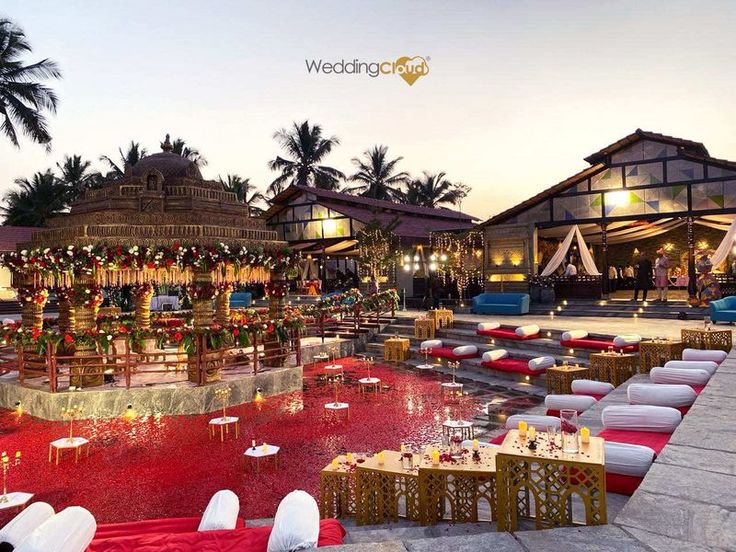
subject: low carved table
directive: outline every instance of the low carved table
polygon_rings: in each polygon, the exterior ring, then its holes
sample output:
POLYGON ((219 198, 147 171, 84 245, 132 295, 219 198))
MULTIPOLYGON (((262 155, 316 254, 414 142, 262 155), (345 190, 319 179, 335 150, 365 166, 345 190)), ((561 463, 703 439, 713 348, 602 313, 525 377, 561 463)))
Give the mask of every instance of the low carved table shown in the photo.
POLYGON ((336 468, 331 464, 325 467, 320 473, 320 515, 322 519, 346 517, 355 514, 355 479, 354 474, 355 464, 349 464, 345 455, 336 457, 338 464, 336 468))
POLYGON ((639 345, 640 367, 640 373, 649 373, 653 367, 662 366, 668 361, 681 359, 684 346, 683 341, 661 340, 641 341, 639 345))
POLYGON ((624 354, 613 352, 604 352, 590 354, 590 371, 593 378, 603 382, 608 382, 616 387, 620 385, 637 373, 639 366, 639 355, 635 353, 624 354))
POLYGON ((562 365, 548 368, 546 372, 547 382, 547 394, 568 394, 572 393, 571 386, 573 380, 580 379, 586 379, 590 378, 591 372, 590 368, 582 366, 562 365))
POLYGON ((438 330, 444 328, 449 328, 453 326, 454 322, 454 315, 452 310, 439 308, 441 309, 433 309, 428 312, 428 317, 433 320, 435 325, 435 329, 438 330))
POLYGON ((414 320, 414 334, 416 338, 421 339, 434 339, 435 335, 435 323, 433 319, 429 318, 418 318, 414 320))
POLYGON ((409 339, 395 337, 384 340, 384 360, 389 361, 403 362, 408 359, 410 354, 409 349, 410 344, 409 339))
MULTIPOLYGON (((419 521, 419 496, 418 469, 404 470, 401 461, 401 452, 385 450, 384 455, 384 463, 379 465, 377 454, 356 466, 355 481, 356 526, 382 524, 398 520, 400 516, 413 521, 419 521)), ((414 466, 418 466, 421 457, 414 454, 414 466)))
POLYGON ((732 347, 732 330, 681 329, 681 339, 685 348, 722 350, 729 353, 732 347))

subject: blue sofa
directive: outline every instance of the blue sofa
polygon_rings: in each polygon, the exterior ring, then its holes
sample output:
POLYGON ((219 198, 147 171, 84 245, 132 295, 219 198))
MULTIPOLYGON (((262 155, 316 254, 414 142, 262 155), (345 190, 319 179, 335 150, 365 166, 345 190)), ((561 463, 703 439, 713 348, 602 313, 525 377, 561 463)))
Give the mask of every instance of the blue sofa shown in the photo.
POLYGON ((230 299, 230 308, 246 308, 251 306, 252 302, 252 294, 249 292, 232 292, 230 299))
POLYGON ((529 294, 521 293, 483 293, 473 298, 473 312, 479 314, 505 314, 514 315, 525 314, 529 312, 530 298, 529 294))
POLYGON ((710 301, 710 315, 712 322, 736 322, 736 296, 730 296, 718 300, 710 301))

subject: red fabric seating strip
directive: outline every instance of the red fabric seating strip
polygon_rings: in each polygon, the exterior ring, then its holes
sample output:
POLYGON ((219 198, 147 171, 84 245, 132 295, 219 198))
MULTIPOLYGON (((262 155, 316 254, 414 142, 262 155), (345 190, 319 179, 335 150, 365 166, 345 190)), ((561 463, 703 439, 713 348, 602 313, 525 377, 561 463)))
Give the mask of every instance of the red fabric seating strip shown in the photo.
POLYGON ((604 429, 597 435, 607 441, 647 446, 655 451, 658 455, 671 438, 671 434, 667 433, 611 429, 604 429))
POLYGON ((482 366, 499 371, 516 373, 533 376, 539 376, 545 373, 546 370, 531 370, 528 365, 528 362, 518 359, 505 358, 494 361, 484 361, 480 363, 482 366))
POLYGON ((696 394, 697 395, 701 394, 702 392, 705 388, 705 386, 690 385, 690 386, 694 391, 696 394))
MULTIPOLYGON (((183 518, 168 518, 141 520, 128 522, 104 524, 98 525, 95 534, 95 539, 112 538, 135 535, 155 533, 181 533, 197 531, 202 517, 185 517, 183 518)), ((243 528, 245 525, 242 519, 238 518, 236 528, 243 528)))
POLYGON ((609 473, 605 474, 607 492, 620 494, 630 496, 634 493, 643 480, 643 478, 628 475, 624 475, 609 473))
MULTIPOLYGON (((560 410, 549 409, 545 412, 547 416, 559 417, 560 415, 560 410)), ((581 414, 585 411, 577 411, 578 414, 581 414)))
POLYGON ((490 441, 491 444, 500 445, 503 443, 508 432, 504 432, 504 433, 494 438, 490 441))
POLYGON ((528 336, 520 336, 516 335, 515 330, 510 329, 496 328, 498 329, 482 330, 476 330, 477 335, 485 336, 503 339, 516 340, 525 340, 536 339, 540 337, 539 333, 528 336))
POLYGON ((596 401, 599 401, 605 397, 606 395, 587 393, 574 393, 572 394, 587 396, 593 397, 596 401))
POLYGON ((609 347, 613 347, 614 351, 627 353, 639 351, 639 346, 638 344, 621 347, 614 345, 613 341, 609 341, 589 339, 574 339, 572 340, 561 340, 559 345, 569 348, 578 348, 599 351, 607 351, 609 347))
POLYGON ((442 347, 440 348, 434 348, 430 349, 429 357, 431 356, 453 360, 460 360, 472 358, 476 358, 478 355, 476 351, 476 353, 461 355, 457 355, 453 352, 453 348, 447 347, 442 347))

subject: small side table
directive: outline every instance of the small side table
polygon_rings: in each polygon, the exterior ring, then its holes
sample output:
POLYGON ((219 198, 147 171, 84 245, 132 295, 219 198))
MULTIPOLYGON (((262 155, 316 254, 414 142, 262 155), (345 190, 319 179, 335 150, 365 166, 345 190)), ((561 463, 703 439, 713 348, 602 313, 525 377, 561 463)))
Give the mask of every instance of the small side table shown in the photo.
POLYGON ((408 359, 410 354, 409 349, 410 344, 409 339, 395 337, 384 340, 384 361, 393 361, 402 362, 408 359))
POLYGON ((571 386, 572 381, 578 379, 589 379, 591 372, 590 368, 581 366, 560 365, 548 368, 546 372, 547 382, 547 394, 568 394, 572 393, 571 386))
POLYGON ((52 453, 55 449, 56 457, 55 462, 58 466, 63 450, 73 450, 75 454, 75 463, 77 463, 83 449, 86 448, 86 456, 89 457, 90 441, 81 437, 73 437, 71 438, 62 438, 51 442, 49 446, 49 452, 48 461, 52 462, 52 453))
POLYGON ((355 481, 354 466, 348 465, 345 454, 335 458, 338 462, 337 469, 330 463, 320 473, 320 494, 319 505, 321 518, 338 518, 350 516, 355 514, 355 481))
POLYGON ((706 349, 713 349, 722 350, 729 353, 732 347, 732 330, 681 329, 681 339, 685 348, 706 349))
POLYGON ((372 391, 376 393, 376 394, 380 394, 381 390, 381 379, 374 377, 366 377, 358 380, 361 394, 372 391))
POLYGON ((341 377, 345 376, 344 375, 344 369, 342 364, 332 364, 324 366, 324 369, 327 374, 336 374, 341 377))
POLYGON ((467 440, 474 439, 474 428, 472 422, 464 420, 447 420, 442 424, 443 435, 446 436, 449 441, 453 434, 459 432, 461 436, 462 440, 467 440))
POLYGON ((435 325, 435 329, 449 328, 453 326, 454 322, 454 318, 453 311, 446 309, 434 309, 429 311, 428 316, 434 321, 435 325))
POLYGON ((325 410, 337 413, 345 411, 348 421, 350 418, 349 403, 337 402, 331 402, 324 405, 325 410))
POLYGON ((325 362, 329 362, 330 357, 328 353, 318 353, 314 355, 313 356, 313 361, 316 365, 316 363, 325 362))
POLYGON ((233 424, 235 431, 235 438, 239 439, 239 417, 226 416, 224 417, 214 418, 209 421, 208 426, 209 438, 212 439, 218 427, 220 432, 221 442, 224 441, 225 434, 229 434, 229 426, 233 424))
POLYGON ((446 382, 441 384, 443 395, 443 399, 447 394, 450 397, 458 397, 463 395, 463 389, 464 385, 462 383, 452 382, 446 382))
POLYGON ((611 353, 606 352, 602 353, 592 353, 590 356, 590 366, 591 373, 597 381, 608 382, 617 387, 637 373, 639 366, 639 355, 634 353, 629 354, 611 353))
POLYGON ((251 460, 255 460, 256 466, 256 473, 259 473, 260 467, 260 460, 264 458, 266 459, 270 457, 274 458, 274 467, 278 470, 278 454, 280 447, 268 444, 266 444, 264 448, 264 445, 256 446, 255 448, 251 447, 245 450, 244 454, 244 458, 250 458, 251 460))
POLYGON ((0 501, 0 511, 9 510, 14 510, 17 512, 23 511, 34 495, 33 493, 17 492, 11 492, 6 494, 7 501, 0 501))
POLYGON ((639 373, 649 373, 653 367, 662 366, 667 362, 671 360, 678 360, 682 358, 682 353, 684 349, 684 344, 682 341, 662 340, 651 340, 649 341, 643 341, 639 344, 640 366, 639 373))
POLYGON ((416 338, 421 339, 434 339, 435 335, 435 323, 433 319, 429 318, 418 318, 414 320, 414 334, 416 338))

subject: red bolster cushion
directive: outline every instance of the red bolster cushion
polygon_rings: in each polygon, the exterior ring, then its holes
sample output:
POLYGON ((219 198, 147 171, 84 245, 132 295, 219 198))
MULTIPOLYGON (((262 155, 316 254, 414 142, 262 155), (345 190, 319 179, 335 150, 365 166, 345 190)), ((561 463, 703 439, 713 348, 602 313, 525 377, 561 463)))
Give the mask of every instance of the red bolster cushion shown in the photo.
POLYGON ((531 370, 528 365, 528 362, 522 360, 509 358, 504 358, 493 361, 484 361, 480 363, 482 366, 500 371, 516 373, 533 376, 538 376, 546 372, 546 370, 531 370))
POLYGON ((453 352, 453 348, 447 347, 442 347, 438 348, 430 348, 429 356, 444 358, 451 360, 461 360, 466 359, 478 357, 477 353, 462 355, 457 355, 453 352))

